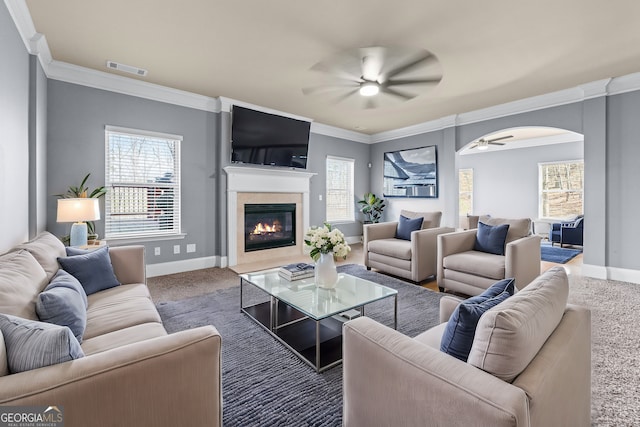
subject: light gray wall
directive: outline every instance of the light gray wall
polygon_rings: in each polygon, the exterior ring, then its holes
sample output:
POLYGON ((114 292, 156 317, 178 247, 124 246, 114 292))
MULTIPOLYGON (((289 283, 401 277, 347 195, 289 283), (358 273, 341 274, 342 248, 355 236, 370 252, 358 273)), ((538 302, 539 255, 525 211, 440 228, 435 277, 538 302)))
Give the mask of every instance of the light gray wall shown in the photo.
MULTIPOLYGON (((48 192, 47 229, 58 235, 68 234, 70 224, 56 224, 56 199, 53 194, 64 193, 69 185, 77 185, 86 173, 91 173, 88 185, 93 188, 104 184, 105 172, 105 126, 109 125, 182 135, 181 156, 182 181, 181 190, 182 218, 182 231, 187 234, 184 240, 165 240, 146 243, 148 264, 214 256, 219 212, 215 202, 218 159, 216 155, 218 140, 218 134, 216 114, 54 80, 50 80, 48 86, 48 162, 47 166, 48 192), (196 244, 196 252, 186 254, 186 244, 196 244), (173 245, 181 245, 181 254, 173 255, 173 245), (155 256, 153 250, 156 246, 161 248, 161 256, 155 256)), ((97 221, 96 227, 100 235, 104 236, 104 221, 97 221)), ((101 202, 102 218, 105 206, 101 202)))
POLYGON ((29 56, 4 2, 0 2, 0 51, 2 56, 0 62, 0 133, 2 137, 0 141, 0 253, 18 243, 27 240, 29 232, 29 71, 29 56))
POLYGON ((354 207, 356 215, 356 222, 334 223, 346 236, 362 236, 362 215, 358 209, 357 200, 361 200, 365 193, 369 191, 369 178, 370 170, 368 166, 370 159, 369 155, 370 149, 368 145, 329 136, 311 133, 309 144, 307 171, 317 174, 311 178, 310 193, 310 225, 315 226, 320 226, 326 221, 326 156, 335 156, 354 160, 354 207))
POLYGON ((397 221, 402 209, 425 212, 430 211, 439 211, 443 212, 442 226, 454 226, 455 222, 452 207, 452 200, 457 200, 455 188, 454 169, 455 154, 454 147, 456 134, 455 129, 445 129, 436 131, 389 141, 375 144, 371 146, 371 157, 372 165, 370 178, 371 182, 371 191, 382 198, 383 194, 383 158, 385 152, 436 145, 437 149, 438 163, 438 198, 411 198, 385 197, 387 205, 384 215, 384 221, 397 221))
POLYGON ((606 214, 609 219, 606 230, 607 264, 613 267, 640 270, 640 258, 638 254, 638 242, 640 242, 640 228, 638 224, 638 212, 640 212, 640 192, 639 188, 640 178, 640 121, 637 116, 640 111, 640 91, 608 97, 607 154, 607 185, 605 190, 607 195, 606 214))
MULTIPOLYGON (((473 168, 473 198, 474 204, 472 214, 488 214, 499 217, 515 218, 524 217, 534 218, 538 217, 538 163, 545 162, 576 160, 583 159, 583 142, 576 142, 508 150, 480 152, 468 155, 458 155, 458 168, 473 168)), ((466 211, 458 214, 465 215, 466 211)))

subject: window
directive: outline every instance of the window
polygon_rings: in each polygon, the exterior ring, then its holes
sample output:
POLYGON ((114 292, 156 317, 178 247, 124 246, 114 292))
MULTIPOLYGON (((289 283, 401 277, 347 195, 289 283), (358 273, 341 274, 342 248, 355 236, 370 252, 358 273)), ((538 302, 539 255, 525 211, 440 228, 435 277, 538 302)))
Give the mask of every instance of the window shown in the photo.
POLYGON ((544 163, 539 164, 539 216, 542 218, 562 218, 570 216, 583 214, 583 195, 584 173, 584 162, 580 159, 579 161, 544 163))
POLYGON ((459 169, 459 216, 469 215, 473 213, 473 169, 459 169))
POLYGON ((326 163, 326 220, 330 222, 351 221, 355 221, 354 206, 354 160, 328 156, 326 163))
POLYGON ((105 207, 105 239, 130 238, 142 238, 154 236, 168 236, 180 234, 180 148, 181 136, 171 135, 106 126, 106 162, 105 185, 107 189, 105 207))

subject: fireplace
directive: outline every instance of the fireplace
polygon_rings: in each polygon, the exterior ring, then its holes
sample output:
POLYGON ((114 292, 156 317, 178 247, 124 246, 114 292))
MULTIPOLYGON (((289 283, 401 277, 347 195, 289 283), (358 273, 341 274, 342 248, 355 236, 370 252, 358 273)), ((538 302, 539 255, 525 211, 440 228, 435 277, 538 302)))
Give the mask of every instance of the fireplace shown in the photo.
POLYGON ((245 252, 249 252, 267 249, 270 249, 296 245, 296 203, 275 203, 273 204, 244 204, 244 226, 245 224, 244 236, 245 252))

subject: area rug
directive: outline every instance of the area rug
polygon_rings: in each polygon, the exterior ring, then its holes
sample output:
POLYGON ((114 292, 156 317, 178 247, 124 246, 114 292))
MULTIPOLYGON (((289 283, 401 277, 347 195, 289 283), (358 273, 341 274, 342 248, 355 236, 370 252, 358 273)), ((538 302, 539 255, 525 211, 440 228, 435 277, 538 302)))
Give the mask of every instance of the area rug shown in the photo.
POLYGON ((575 257, 582 252, 582 250, 576 249, 562 248, 549 245, 541 245, 541 259, 545 261, 562 264, 566 263, 575 257))
MULTIPOLYGON (((225 426, 340 426, 342 422, 342 366, 340 365, 318 374, 239 310, 239 286, 207 294, 178 301, 161 302, 157 306, 166 329, 170 333, 209 324, 214 325, 222 336, 222 383, 224 404, 223 421, 225 426)), ((344 265, 337 267, 339 271, 351 274, 398 290, 398 330, 408 336, 414 336, 438 323, 440 294, 366 269, 360 265, 344 265)), ((389 326, 393 324, 393 299, 385 299, 366 306, 366 315, 389 326)))

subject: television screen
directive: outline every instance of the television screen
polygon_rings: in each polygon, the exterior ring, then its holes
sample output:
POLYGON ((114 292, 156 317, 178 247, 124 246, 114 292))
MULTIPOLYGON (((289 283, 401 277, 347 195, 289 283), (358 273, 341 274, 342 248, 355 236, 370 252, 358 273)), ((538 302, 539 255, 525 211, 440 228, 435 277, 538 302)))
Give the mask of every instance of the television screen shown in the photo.
POLYGON ((244 107, 234 106, 232 112, 231 147, 232 151, 231 162, 300 168, 306 168, 310 127, 310 122, 276 115, 249 109, 244 107))

